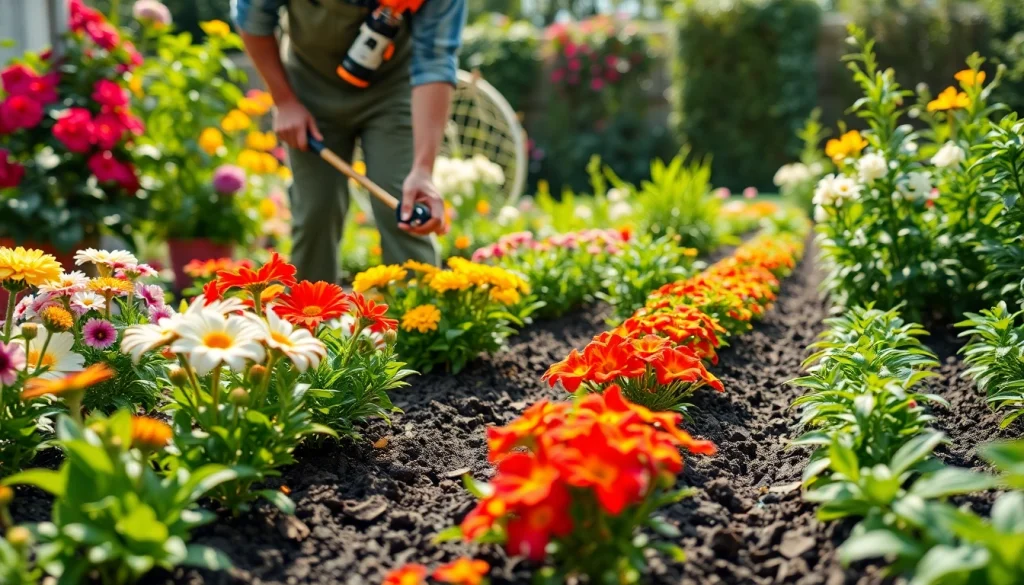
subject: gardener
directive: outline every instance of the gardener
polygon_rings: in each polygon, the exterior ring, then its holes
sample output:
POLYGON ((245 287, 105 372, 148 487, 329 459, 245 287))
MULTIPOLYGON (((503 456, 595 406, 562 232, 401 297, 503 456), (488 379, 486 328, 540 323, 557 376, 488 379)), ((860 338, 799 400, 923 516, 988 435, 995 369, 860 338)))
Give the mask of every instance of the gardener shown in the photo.
POLYGON ((307 148, 307 131, 344 159, 351 160, 357 137, 364 153, 368 177, 393 194, 401 192, 403 218, 408 218, 416 201, 428 205, 433 219, 418 227, 394 221, 394 212, 373 197, 373 210, 380 231, 384 263, 400 263, 411 259, 437 265, 440 255, 433 234, 446 230, 444 203, 432 181, 432 170, 443 136, 456 77, 457 55, 466 15, 466 0, 428 0, 407 19, 395 40, 394 53, 379 67, 369 87, 359 88, 339 77, 337 70, 375 3, 371 0, 232 0, 232 11, 246 49, 275 102, 274 131, 289 147, 288 154, 294 177, 292 196, 293 232, 293 260, 302 279, 335 282, 338 278, 338 250, 349 200, 348 180, 307 148), (281 44, 275 34, 282 8, 287 12, 281 44))

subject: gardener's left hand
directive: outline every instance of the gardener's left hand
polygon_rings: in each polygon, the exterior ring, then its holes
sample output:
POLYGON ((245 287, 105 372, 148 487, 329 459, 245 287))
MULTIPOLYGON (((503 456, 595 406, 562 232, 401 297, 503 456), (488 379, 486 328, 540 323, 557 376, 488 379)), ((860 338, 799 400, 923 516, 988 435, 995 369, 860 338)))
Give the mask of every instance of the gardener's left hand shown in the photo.
POLYGON ((401 217, 406 221, 411 216, 415 203, 423 203, 429 208, 431 219, 419 226, 412 226, 407 223, 399 222, 399 228, 415 235, 426 235, 431 233, 442 234, 447 233, 448 229, 444 204, 443 200, 433 183, 431 173, 425 169, 414 168, 407 177, 403 185, 403 194, 401 204, 401 217))

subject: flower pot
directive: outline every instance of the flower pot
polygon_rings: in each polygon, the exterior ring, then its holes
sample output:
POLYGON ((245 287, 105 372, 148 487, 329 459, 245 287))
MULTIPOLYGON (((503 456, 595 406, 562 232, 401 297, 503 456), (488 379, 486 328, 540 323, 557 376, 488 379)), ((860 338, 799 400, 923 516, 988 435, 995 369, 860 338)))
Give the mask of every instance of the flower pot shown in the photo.
MULTIPOLYGON (((69 251, 64 252, 59 250, 51 244, 28 241, 19 244, 12 239, 0 237, 0 247, 14 248, 19 246, 28 249, 37 249, 54 256, 61 265, 65 272, 70 272, 76 269, 75 265, 74 256, 77 251, 84 248, 96 246, 96 238, 91 238, 74 247, 69 251)), ((0 321, 3 320, 6 309, 8 298, 8 292, 0 287, 0 321)), ((19 298, 25 294, 26 293, 20 293, 19 298)))
POLYGON ((184 271, 185 266, 193 260, 207 261, 233 256, 233 246, 229 244, 221 244, 205 238, 195 238, 193 239, 169 239, 168 244, 171 263, 174 274, 174 285, 176 290, 180 291, 192 285, 192 279, 184 271))

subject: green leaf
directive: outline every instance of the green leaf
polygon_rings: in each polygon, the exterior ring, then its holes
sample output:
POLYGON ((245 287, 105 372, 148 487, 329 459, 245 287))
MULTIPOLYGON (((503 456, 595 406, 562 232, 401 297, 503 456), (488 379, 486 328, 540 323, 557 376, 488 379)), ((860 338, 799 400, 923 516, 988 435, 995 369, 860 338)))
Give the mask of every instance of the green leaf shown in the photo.
POLYGON ((125 539, 139 543, 162 543, 169 537, 168 527, 160 521, 155 512, 149 505, 139 504, 126 515, 119 519, 115 527, 118 535, 125 539))
POLYGON ((33 469, 24 471, 10 476, 3 480, 3 485, 28 485, 36 487, 45 491, 58 498, 64 497, 66 490, 66 468, 62 468, 60 471, 56 471, 41 469, 33 469))
POLYGON ((654 549, 669 557, 673 562, 680 563, 684 563, 687 557, 685 551, 680 547, 674 544, 661 542, 655 542, 650 544, 650 548, 654 549))
POLYGON ((846 565, 863 560, 894 555, 898 557, 906 557, 919 555, 922 547, 906 536, 888 529, 877 529, 852 536, 839 548, 839 557, 842 564, 846 565))
POLYGON ((460 526, 452 526, 437 534, 434 538, 432 542, 436 544, 447 542, 459 541, 464 537, 463 532, 460 526))
POLYGON ((229 557, 219 550, 208 546, 195 544, 189 544, 186 550, 186 554, 182 564, 186 566, 201 568, 214 571, 218 571, 231 569, 233 565, 229 557))
POLYGON ((961 468, 947 467, 927 475, 917 480, 908 492, 926 500, 943 498, 955 495, 966 494, 991 489, 998 485, 998 481, 995 477, 961 468))
POLYGON ((667 538, 671 538, 673 539, 681 537, 682 534, 676 526, 657 516, 651 516, 648 521, 648 526, 652 528, 656 533, 667 538))
POLYGON ((911 580, 910 585, 934 585, 942 582, 947 577, 957 574, 965 574, 984 567, 989 561, 990 555, 986 549, 967 546, 954 547, 945 545, 937 545, 925 554, 918 563, 915 577, 911 580))
POLYGON ((856 454, 853 449, 842 444, 837 435, 829 446, 829 459, 831 462, 831 468, 837 472, 854 481, 859 478, 859 463, 856 454))
POLYGON ((257 491, 256 494, 265 499, 280 510, 283 514, 294 515, 295 511, 295 503, 285 494, 278 490, 271 490, 267 489, 257 491))
POLYGON ((462 476, 464 488, 478 499, 482 499, 491 495, 494 491, 491 485, 485 482, 479 481, 473 478, 471 474, 467 473, 462 476))
POLYGON ((899 476, 906 472, 917 463, 931 454, 934 449, 945 439, 945 434, 938 432, 931 432, 919 435, 910 440, 894 454, 889 466, 895 476, 899 476))

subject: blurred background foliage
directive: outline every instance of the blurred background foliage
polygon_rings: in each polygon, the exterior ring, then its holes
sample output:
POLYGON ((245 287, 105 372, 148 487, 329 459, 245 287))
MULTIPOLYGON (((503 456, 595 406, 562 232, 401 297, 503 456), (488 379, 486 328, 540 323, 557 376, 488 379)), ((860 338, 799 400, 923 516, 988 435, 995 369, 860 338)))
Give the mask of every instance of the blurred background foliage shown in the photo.
MULTIPOLYGON (((713 158, 714 184, 736 190, 749 186, 772 190, 771 178, 777 167, 798 155, 803 144, 795 134, 812 111, 820 107, 822 124, 832 127, 857 94, 839 58, 845 51, 845 24, 854 20, 879 40, 880 63, 896 68, 900 82, 913 85, 923 81, 936 91, 947 85, 968 54, 977 50, 989 59, 988 69, 1003 64, 1008 69, 998 99, 1024 112, 1024 0, 469 0, 469 25, 464 40, 462 68, 478 71, 502 92, 520 115, 530 139, 530 188, 534 189, 543 181, 556 196, 563 189, 588 190, 587 162, 594 153, 627 181, 645 179, 651 157, 669 158, 685 143, 695 155, 713 158)), ((173 13, 176 26, 201 40, 200 21, 229 18, 230 0, 164 0, 173 13)), ((119 0, 122 18, 130 18, 132 0, 119 0)), ((118 0, 90 0, 96 7, 108 11, 118 0)))

